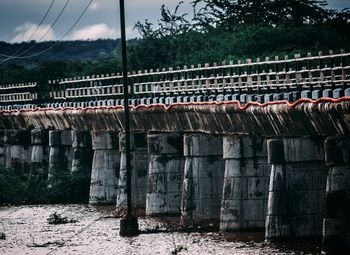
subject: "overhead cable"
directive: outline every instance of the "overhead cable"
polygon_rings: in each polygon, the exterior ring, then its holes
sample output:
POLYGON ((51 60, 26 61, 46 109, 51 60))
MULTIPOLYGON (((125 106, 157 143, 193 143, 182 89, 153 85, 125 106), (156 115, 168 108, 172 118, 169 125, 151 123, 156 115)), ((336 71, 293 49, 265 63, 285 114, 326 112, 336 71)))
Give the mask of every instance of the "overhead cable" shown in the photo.
MULTIPOLYGON (((61 10, 59 14, 54 21, 47 30, 41 37, 39 40, 39 42, 51 31, 53 27, 57 22, 65 10, 67 6, 70 1, 71 0, 67 0, 65 4, 61 10)), ((15 58, 22 56, 29 51, 37 46, 37 43, 34 43, 33 45, 24 51, 16 55, 8 56, 8 57, 12 59, 15 58)))
POLYGON ((88 9, 94 0, 90 0, 89 2, 82 13, 81 14, 73 24, 67 31, 60 39, 61 40, 57 41, 53 44, 44 50, 41 51, 31 55, 25 56, 16 56, 10 57, 0 62, 0 64, 2 64, 10 60, 15 59, 26 59, 41 55, 45 53, 57 45, 61 43, 64 38, 72 31, 81 19, 88 9))
MULTIPOLYGON (((30 41, 38 30, 40 26, 41 26, 48 15, 52 7, 56 0, 52 0, 52 1, 47 10, 45 14, 39 23, 36 27, 36 29, 34 30, 26 41, 26 42, 30 42, 30 41)), ((25 42, 22 46, 13 53, 11 55, 1 54, 0 55, 2 57, 13 57, 15 55, 25 47, 25 42)))

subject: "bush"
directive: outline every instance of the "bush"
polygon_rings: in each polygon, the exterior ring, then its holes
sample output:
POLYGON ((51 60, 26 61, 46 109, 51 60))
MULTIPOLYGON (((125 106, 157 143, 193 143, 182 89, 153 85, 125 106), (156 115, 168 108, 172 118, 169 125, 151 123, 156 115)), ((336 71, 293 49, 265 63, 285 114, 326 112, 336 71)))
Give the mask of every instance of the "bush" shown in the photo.
POLYGON ((65 172, 61 172, 56 174, 53 179, 49 182, 47 176, 48 171, 46 170, 36 175, 22 176, 16 171, 12 169, 6 168, 0 165, 0 204, 27 204, 50 203, 73 203, 88 202, 89 189, 90 183, 90 175, 85 173, 76 173, 72 174, 65 172))

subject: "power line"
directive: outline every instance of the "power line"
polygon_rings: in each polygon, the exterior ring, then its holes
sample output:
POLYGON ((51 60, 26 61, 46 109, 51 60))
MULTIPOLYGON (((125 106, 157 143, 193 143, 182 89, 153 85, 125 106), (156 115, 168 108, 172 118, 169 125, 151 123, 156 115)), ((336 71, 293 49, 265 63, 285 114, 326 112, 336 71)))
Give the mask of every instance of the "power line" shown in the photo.
MULTIPOLYGON (((56 0, 52 0, 52 1, 47 10, 45 14, 37 26, 35 30, 34 30, 26 41, 28 42, 32 39, 34 35, 38 30, 41 25, 42 25, 44 20, 45 20, 49 13, 52 7, 56 0)), ((25 47, 25 44, 24 44, 12 54, 11 55, 1 54, 0 55, 0 56, 5 57, 13 57, 15 55, 25 47)))
POLYGON ((40 52, 27 56, 16 56, 10 57, 0 62, 0 64, 4 64, 3 63, 13 59, 26 59, 41 55, 42 54, 43 54, 62 42, 62 41, 75 27, 89 8, 91 4, 94 0, 90 0, 89 2, 82 13, 80 15, 78 18, 68 30, 60 39, 60 40, 55 42, 55 43, 44 50, 40 51, 40 52))
MULTIPOLYGON (((56 18, 54 22, 52 23, 50 27, 46 32, 39 40, 40 41, 50 32, 53 27, 57 22, 65 10, 67 6, 70 1, 71 0, 67 0, 65 4, 61 10, 59 14, 56 18)), ((15 55, 9 56, 9 58, 8 60, 12 59, 17 58, 24 55, 26 53, 37 46, 36 42, 35 44, 34 44, 26 50, 21 53, 17 55, 15 55)), ((0 62, 0 64, 7 61, 7 59, 3 60, 5 61, 0 62)))
MULTIPOLYGON (((67 0, 65 4, 61 10, 59 14, 54 21, 47 30, 41 37, 38 41, 40 42, 52 29, 59 19, 65 10, 67 6, 70 1, 71 0, 67 0)), ((16 57, 24 55, 26 53, 37 46, 37 42, 30 47, 21 53, 17 55, 9 56, 10 57, 16 57)))

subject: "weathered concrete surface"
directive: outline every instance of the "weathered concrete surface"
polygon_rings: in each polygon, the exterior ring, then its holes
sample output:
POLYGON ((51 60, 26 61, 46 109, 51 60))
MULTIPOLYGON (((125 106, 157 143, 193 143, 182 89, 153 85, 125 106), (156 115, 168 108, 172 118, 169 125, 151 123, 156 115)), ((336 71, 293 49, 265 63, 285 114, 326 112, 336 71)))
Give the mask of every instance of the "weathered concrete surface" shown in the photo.
POLYGON ((89 204, 114 204, 116 199, 117 193, 118 182, 120 162, 120 154, 118 148, 118 133, 110 131, 112 132, 92 132, 92 148, 94 151, 92 166, 91 178, 89 204))
MULTIPOLYGON (((147 182, 148 164, 147 144, 147 140, 146 133, 132 133, 130 138, 131 170, 132 199, 132 203, 133 207, 141 213, 144 213, 146 205, 147 182)), ((123 132, 119 136, 119 150, 121 155, 120 166, 120 171, 118 183, 117 201, 116 203, 117 207, 117 211, 120 215, 126 212, 127 204, 127 189, 126 182, 127 184, 126 165, 125 142, 125 136, 123 132)))
POLYGON ((308 237, 319 237, 322 232, 322 220, 325 214, 325 201, 326 169, 324 160, 323 139, 319 138, 312 138, 302 137, 268 141, 268 151, 269 161, 272 165, 270 179, 268 205, 266 220, 266 239, 272 239, 295 238, 308 237))
POLYGON ((49 152, 48 144, 49 142, 49 135, 48 130, 42 129, 35 129, 31 130, 31 142, 32 146, 31 163, 31 172, 32 176, 34 174, 41 173, 48 170, 49 152))
POLYGON ((73 154, 71 172, 74 173, 90 173, 92 165, 92 159, 93 153, 92 149, 91 136, 90 131, 79 131, 73 130, 72 133, 72 142, 73 154))
MULTIPOLYGON (((236 104, 214 105, 185 105, 175 106, 167 110, 162 107, 155 107, 131 109, 130 113, 131 127, 132 132, 200 132, 216 134, 245 134, 266 136, 287 135, 301 136, 306 135, 325 135, 348 134, 350 129, 350 101, 336 102, 303 103, 290 107, 285 104, 268 105, 263 107, 257 106, 250 106, 244 110, 240 110, 236 104)), ((0 128, 5 129, 16 129, 23 128, 30 124, 36 127, 54 127, 61 130, 68 128, 79 130, 108 130, 123 131, 123 109, 109 109, 105 108, 95 109, 91 108, 84 110, 53 110, 24 112, 2 113, 0 117, 0 128)))
POLYGON ((183 137, 179 134, 148 134, 148 151, 149 155, 148 182, 146 206, 146 215, 173 214, 180 214, 180 209, 182 186, 184 166, 183 149, 183 137))
POLYGON ((326 161, 328 167, 329 167, 327 179, 326 196, 326 216, 323 222, 323 251, 333 254, 350 254, 350 137, 339 136, 328 138, 325 143, 326 161))
POLYGON ((0 130, 0 163, 1 165, 5 165, 5 147, 6 141, 5 130, 0 130))
POLYGON ((223 190, 224 172, 224 162, 222 158, 222 137, 204 134, 194 134, 190 135, 184 135, 184 148, 185 164, 182 196, 181 211, 183 222, 193 223, 197 223, 212 221, 219 221, 220 217, 220 208, 223 190))
POLYGON ((30 175, 31 155, 32 151, 30 130, 6 130, 4 135, 5 135, 4 142, 5 140, 4 151, 4 165, 13 169, 21 176, 30 175))
POLYGON ((50 130, 49 133, 49 167, 48 172, 49 188, 53 185, 51 184, 55 182, 60 178, 61 178, 65 175, 70 175, 71 168, 73 155, 72 143, 71 130, 50 130))
POLYGON ((267 162, 267 150, 266 139, 254 136, 225 136, 223 142, 223 157, 225 160, 225 175, 221 208, 220 225, 220 230, 251 230, 265 227, 265 219, 267 203, 270 170, 270 166, 267 162))

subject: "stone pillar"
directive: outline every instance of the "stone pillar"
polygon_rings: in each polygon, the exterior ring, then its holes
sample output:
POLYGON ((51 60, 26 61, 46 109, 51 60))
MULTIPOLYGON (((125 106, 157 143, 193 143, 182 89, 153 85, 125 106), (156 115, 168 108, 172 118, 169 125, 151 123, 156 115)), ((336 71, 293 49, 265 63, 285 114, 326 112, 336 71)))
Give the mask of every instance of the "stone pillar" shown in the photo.
POLYGON ((190 224, 195 223, 206 223, 213 222, 218 223, 220 218, 220 208, 222 196, 224 175, 224 162, 222 157, 223 153, 222 138, 223 137, 205 134, 193 134, 189 135, 184 135, 184 147, 185 165, 181 208, 182 220, 186 223, 190 224))
MULTIPOLYGON (((130 143, 131 165, 132 170, 131 174, 132 196, 132 203, 133 209, 137 212, 144 213, 146 205, 147 182, 148 164, 147 141, 146 133, 134 133, 130 135, 130 143)), ((119 146, 121 154, 120 168, 120 172, 118 186, 118 191, 116 207, 119 214, 122 214, 126 212, 127 205, 126 174, 126 165, 125 142, 125 136, 122 132, 119 136, 120 141, 119 146)))
POLYGON ((75 202, 88 202, 89 198, 89 194, 91 179, 91 174, 93 153, 92 149, 91 140, 91 136, 90 131, 82 131, 72 130, 72 142, 73 154, 71 172, 72 180, 74 184, 72 188, 72 200, 75 202))
POLYGON ((268 194, 270 167, 267 161, 267 156, 266 139, 260 137, 248 136, 225 136, 223 142, 223 157, 225 160, 225 175, 221 208, 220 225, 220 230, 231 230, 235 231, 260 229, 265 227, 265 220, 268 194))
POLYGON ((326 215, 323 221, 323 251, 332 254, 350 254, 350 137, 339 137, 328 138, 325 143, 325 150, 326 162, 329 169, 328 171, 326 191, 326 215))
POLYGON ((48 135, 48 131, 43 129, 32 129, 31 132, 32 154, 31 152, 31 175, 34 175, 46 172, 47 174, 48 168, 48 162, 49 158, 48 147, 49 138, 48 135))
POLYGON ((275 140, 268 140, 268 155, 269 161, 272 165, 271 170, 269 188, 268 206, 266 220, 266 231, 265 235, 267 239, 281 239, 311 237, 320 237, 322 230, 322 221, 324 214, 324 200, 326 180, 326 172, 323 149, 323 141, 319 138, 312 139, 304 137, 275 140))
POLYGON ((5 148, 8 150, 5 152, 6 156, 6 166, 11 168, 18 172, 20 176, 25 176, 30 174, 31 151, 32 147, 30 144, 31 142, 30 130, 9 130, 7 134, 8 138, 9 147, 5 148))
POLYGON ((120 160, 120 155, 118 149, 118 135, 116 132, 108 131, 102 132, 92 132, 92 146, 94 153, 92 164, 91 179, 89 204, 114 204, 116 199, 120 160))
POLYGON ((72 141, 73 155, 72 162, 71 173, 76 174, 85 174, 83 173, 90 175, 92 164, 92 157, 91 138, 90 131, 79 131, 73 130, 72 133, 72 141))
POLYGON ((72 160, 72 151, 71 147, 72 143, 71 132, 70 130, 63 130, 65 131, 57 130, 50 130, 49 133, 49 159, 48 182, 48 188, 57 188, 54 186, 58 185, 58 189, 61 182, 66 183, 70 175, 71 164, 72 160))
POLYGON ((52 185, 51 183, 56 175, 61 172, 61 167, 60 163, 62 158, 60 150, 61 140, 61 131, 57 130, 53 130, 49 131, 49 162, 48 179, 49 183, 48 187, 52 189, 52 185))
POLYGON ((49 133, 49 145, 50 149, 49 158, 49 175, 55 172, 70 172, 71 167, 72 163, 73 154, 72 145, 72 141, 71 130, 50 130, 49 133))
POLYGON ((183 137, 179 134, 148 134, 148 148, 149 158, 147 198, 146 203, 146 215, 173 214, 180 214, 180 208, 182 187, 184 164, 182 153, 183 149, 183 137))
POLYGON ((73 153, 74 149, 73 151, 72 144, 73 144, 72 135, 72 130, 62 130, 61 133, 61 149, 63 158, 63 162, 61 162, 61 164, 64 170, 68 172, 70 172, 72 167, 73 153))
POLYGON ((4 130, 4 162, 4 166, 7 168, 11 167, 11 146, 10 142, 11 132, 15 130, 4 130))
POLYGON ((5 157, 6 137, 5 132, 7 132, 3 129, 1 130, 0 131, 0 165, 5 166, 5 157))

